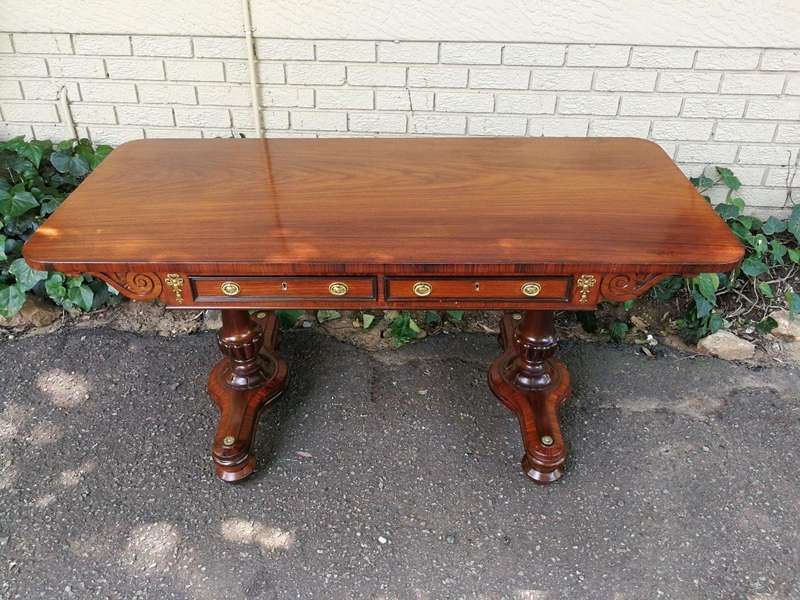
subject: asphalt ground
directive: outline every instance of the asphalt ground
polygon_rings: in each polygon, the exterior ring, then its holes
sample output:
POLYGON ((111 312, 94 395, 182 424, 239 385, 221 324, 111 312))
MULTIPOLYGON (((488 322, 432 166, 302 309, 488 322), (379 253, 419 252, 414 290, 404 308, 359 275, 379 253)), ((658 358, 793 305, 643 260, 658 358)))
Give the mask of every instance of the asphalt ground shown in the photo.
POLYGON ((571 453, 565 478, 545 488, 529 482, 520 471, 521 442, 515 418, 493 398, 485 383, 487 366, 499 351, 494 337, 474 334, 440 335, 394 351, 366 352, 311 330, 285 334, 280 350, 290 364, 291 380, 284 397, 262 416, 257 444, 258 470, 249 480, 231 486, 214 479, 209 450, 217 413, 205 390, 207 373, 218 357, 213 333, 167 338, 99 328, 0 341, 0 598, 223 599, 309 598, 654 599, 786 600, 800 598, 800 376, 790 368, 759 369, 666 350, 651 359, 631 347, 566 341, 559 350, 572 374, 574 391, 561 413, 571 453))

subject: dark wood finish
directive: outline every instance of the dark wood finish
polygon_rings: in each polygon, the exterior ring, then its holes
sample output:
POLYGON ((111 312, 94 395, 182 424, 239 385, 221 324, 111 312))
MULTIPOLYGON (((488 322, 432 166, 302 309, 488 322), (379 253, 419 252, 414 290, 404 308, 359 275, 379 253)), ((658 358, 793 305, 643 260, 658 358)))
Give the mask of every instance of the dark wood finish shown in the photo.
POLYGON ((274 354, 275 316, 251 322, 245 309, 318 308, 355 309, 494 308, 528 311, 516 333, 509 317, 502 322, 505 350, 488 373, 492 390, 519 418, 525 447, 524 470, 534 481, 547 482, 559 478, 566 455, 556 410, 570 390, 567 369, 553 357, 552 309, 591 310, 601 301, 634 299, 668 275, 731 270, 742 259, 742 246, 657 144, 635 139, 463 139, 382 139, 320 140, 143 140, 122 145, 57 209, 24 246, 24 256, 34 268, 94 273, 132 300, 160 300, 172 308, 223 308, 223 326, 219 340, 225 358, 211 372, 208 387, 222 414, 212 453, 219 477, 231 482, 247 476, 253 469, 252 441, 259 411, 281 393, 286 381, 286 364, 274 354), (540 286, 534 295, 521 292, 525 283, 540 286))
POLYGON ((230 482, 241 480, 251 474, 255 465, 255 456, 252 450, 258 418, 262 410, 281 394, 287 382, 288 370, 286 363, 275 353, 278 331, 277 320, 274 313, 264 313, 261 318, 251 319, 247 310, 227 310, 222 312, 223 324, 218 334, 219 347, 225 357, 212 369, 208 384, 209 393, 219 408, 220 418, 212 449, 217 477, 230 482))
POLYGON ((522 468, 527 476, 538 483, 549 483, 558 479, 563 475, 563 467, 567 454, 558 419, 558 409, 570 392, 570 377, 563 363, 553 358, 557 344, 552 311, 528 311, 517 328, 510 314, 503 317, 500 324, 501 340, 504 352, 490 367, 488 378, 490 388, 503 404, 515 413, 519 422, 525 450, 522 460, 522 468))

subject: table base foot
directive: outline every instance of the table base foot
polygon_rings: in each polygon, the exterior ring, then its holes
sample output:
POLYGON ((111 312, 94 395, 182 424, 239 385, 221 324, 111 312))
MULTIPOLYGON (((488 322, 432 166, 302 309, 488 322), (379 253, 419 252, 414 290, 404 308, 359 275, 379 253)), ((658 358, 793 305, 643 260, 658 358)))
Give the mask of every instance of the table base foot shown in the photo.
POLYGON ((287 382, 288 370, 286 362, 275 353, 278 329, 276 314, 263 312, 264 317, 251 319, 246 310, 223 310, 223 326, 218 335, 220 348, 226 357, 217 363, 209 376, 208 391, 220 410, 220 417, 212 448, 216 476, 227 482, 239 481, 249 476, 255 469, 255 456, 252 450, 258 421, 261 411, 279 397, 287 382))
POLYGON ((525 453, 522 459, 522 471, 536 483, 545 484, 558 480, 563 474, 567 453, 558 418, 558 410, 570 392, 570 378, 564 363, 552 358, 557 342, 552 322, 552 311, 528 311, 518 328, 509 314, 502 318, 500 340, 505 352, 491 365, 488 376, 489 387, 502 403, 516 414, 519 422, 525 453))

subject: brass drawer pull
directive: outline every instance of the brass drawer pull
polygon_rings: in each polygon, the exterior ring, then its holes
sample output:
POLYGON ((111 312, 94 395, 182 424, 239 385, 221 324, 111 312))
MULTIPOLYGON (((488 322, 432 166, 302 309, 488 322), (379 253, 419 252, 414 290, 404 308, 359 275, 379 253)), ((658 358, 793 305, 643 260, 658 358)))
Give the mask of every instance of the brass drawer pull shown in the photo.
POLYGON ((220 288, 223 294, 227 296, 237 296, 240 292, 240 286, 236 283, 232 281, 227 281, 221 284, 220 288))
POLYGON ((328 288, 330 293, 335 296, 343 296, 347 294, 349 290, 348 284, 341 282, 332 282, 328 288))
POLYGON ((413 289, 414 294, 418 296, 423 297, 430 295, 432 291, 432 284, 425 282, 418 282, 414 284, 413 289))
POLYGON ((522 285, 521 290, 524 295, 530 297, 534 297, 538 295, 541 291, 542 287, 539 283, 535 282, 527 282, 522 285))

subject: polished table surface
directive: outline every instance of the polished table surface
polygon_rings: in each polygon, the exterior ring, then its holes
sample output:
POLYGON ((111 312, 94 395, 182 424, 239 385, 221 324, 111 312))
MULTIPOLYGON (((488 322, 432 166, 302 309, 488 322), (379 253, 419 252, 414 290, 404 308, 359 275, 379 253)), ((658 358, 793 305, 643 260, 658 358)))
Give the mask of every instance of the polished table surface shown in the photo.
POLYGON ((440 138, 436 139, 398 139, 142 140, 121 145, 56 211, 27 245, 25 256, 33 266, 71 271, 144 270, 203 273, 280 274, 295 271, 337 272, 345 264, 350 272, 387 272, 410 265, 443 265, 448 272, 469 272, 470 265, 497 265, 495 272, 562 273, 576 270, 657 272, 675 269, 701 271, 730 269, 742 254, 731 233, 657 144, 640 139, 601 139, 440 138))
POLYGON ((30 238, 23 253, 32 267, 96 275, 133 300, 159 299, 171 308, 221 308, 223 324, 217 339, 224 357, 210 372, 208 388, 221 413, 211 452, 217 475, 226 482, 244 479, 256 468, 254 440, 259 413, 284 391, 289 368, 277 353, 276 308, 395 309, 490 308, 523 311, 517 320, 508 312, 499 325, 503 352, 489 368, 488 387, 518 418, 525 451, 521 464, 527 477, 544 484, 562 476, 567 453, 557 414, 571 387, 566 366, 553 357, 557 343, 553 322, 553 310, 591 310, 604 300, 619 301, 638 297, 667 276, 732 270, 743 256, 743 246, 658 145, 638 139, 427 138, 306 140, 146 140, 124 144, 105 160, 30 238), (247 309, 261 309, 252 318, 247 309))

